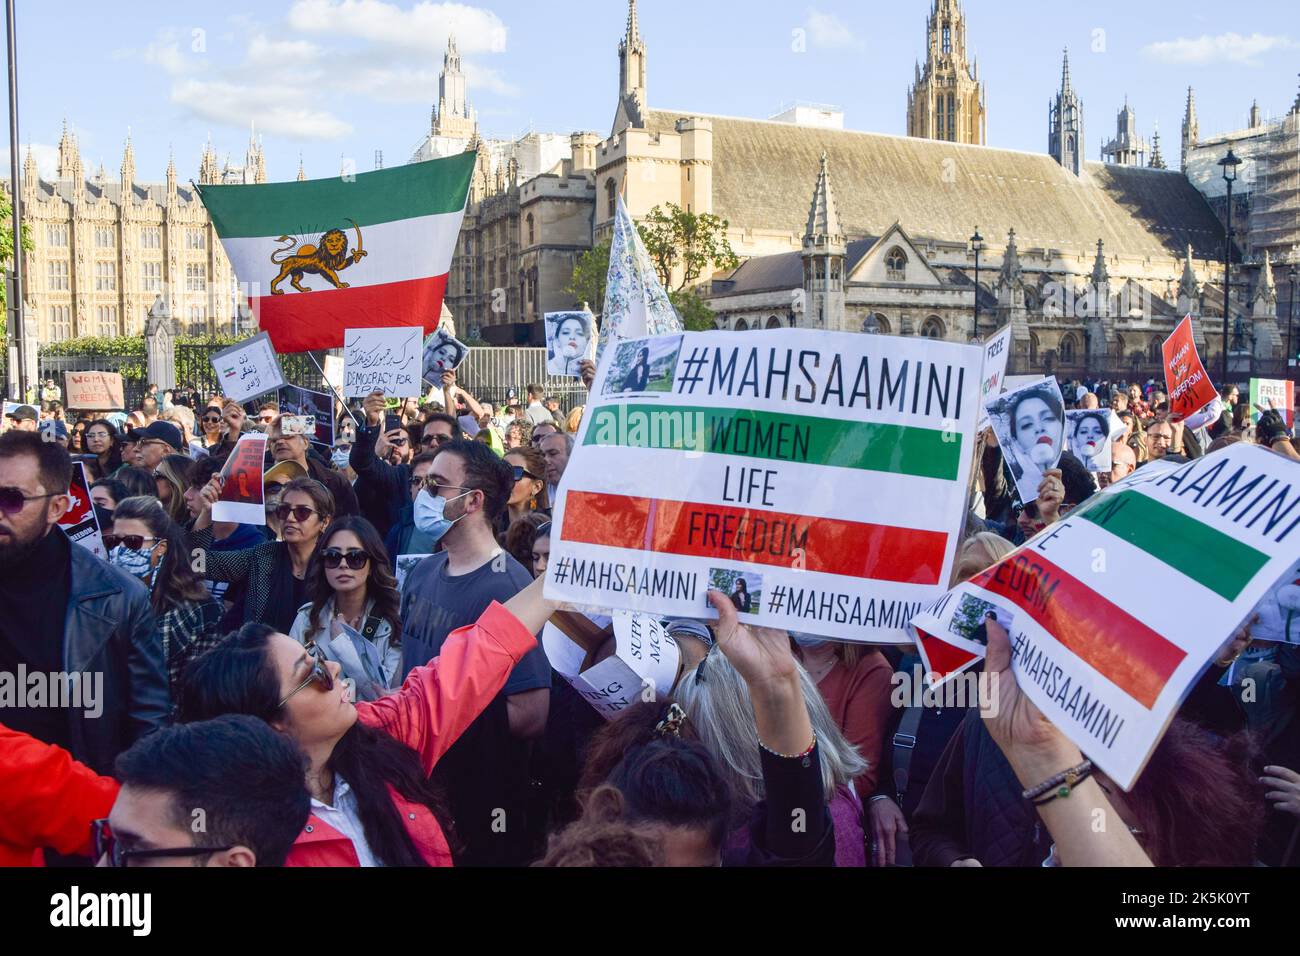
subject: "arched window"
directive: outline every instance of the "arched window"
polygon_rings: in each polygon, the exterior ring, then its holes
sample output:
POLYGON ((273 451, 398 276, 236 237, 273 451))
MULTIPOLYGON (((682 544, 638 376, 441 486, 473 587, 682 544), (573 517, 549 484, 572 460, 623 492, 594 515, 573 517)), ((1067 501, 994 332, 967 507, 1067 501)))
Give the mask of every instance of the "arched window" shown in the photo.
POLYGON ((616 215, 617 201, 617 188, 615 178, 609 178, 606 183, 606 192, 608 212, 608 217, 612 219, 616 215))
POLYGON ((737 320, 735 327, 735 331, 745 331, 749 329, 748 322, 742 318, 737 320))
POLYGON ((1149 361, 1154 364, 1161 364, 1163 360, 1162 342, 1157 336, 1151 340, 1149 348, 1149 361))
POLYGON ((766 323, 766 329, 778 329, 782 327, 781 321, 775 316, 770 316, 766 323))
POLYGON ((1029 360, 1032 366, 1038 362, 1039 350, 1039 341, 1036 333, 1031 332, 1029 343, 1029 360))
POLYGON ((1067 333, 1061 340, 1059 346, 1059 357, 1062 364, 1069 365, 1075 363, 1077 347, 1075 337, 1072 333, 1067 333))
POLYGON ((1066 141, 1066 152, 1071 153, 1075 152, 1075 139, 1073 135, 1068 135, 1066 141))
POLYGON ((862 328, 863 332, 871 334, 890 334, 890 325, 888 319, 882 314, 876 313, 868 315, 862 324, 862 328))
POLYGON ((535 242, 535 227, 534 216, 530 213, 527 217, 527 242, 531 247, 535 242))
POLYGON ((951 43, 951 27, 945 23, 942 29, 942 52, 945 54, 951 54, 952 50, 951 43))
POLYGON ((907 256, 900 247, 896 246, 889 251, 885 261, 888 281, 905 282, 906 276, 907 256))
POLYGON ((937 316, 929 316, 922 325, 921 336, 933 339, 943 339, 945 336, 945 330, 942 322, 937 316))

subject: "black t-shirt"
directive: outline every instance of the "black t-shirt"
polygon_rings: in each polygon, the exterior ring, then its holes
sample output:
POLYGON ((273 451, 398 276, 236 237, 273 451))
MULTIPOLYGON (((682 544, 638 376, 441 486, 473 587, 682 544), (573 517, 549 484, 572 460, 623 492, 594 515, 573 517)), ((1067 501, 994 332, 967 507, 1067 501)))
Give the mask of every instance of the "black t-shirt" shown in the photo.
POLYGON ((44 702, 44 706, 17 706, 28 702, 35 674, 49 694, 64 684, 49 679, 64 670, 63 638, 71 588, 71 540, 56 526, 39 543, 33 551, 12 567, 0 570, 0 672, 14 683, 0 695, 0 724, 70 750, 70 726, 66 709, 44 702), (19 681, 20 672, 28 679, 19 681))
MULTIPOLYGON (((432 776, 446 791, 463 849, 456 857, 457 866, 520 866, 530 863, 535 854, 528 817, 531 801, 530 742, 514 737, 509 730, 507 700, 510 695, 551 685, 551 668, 540 647, 528 653, 512 671, 506 685, 439 761, 432 776)), ((427 559, 411 571, 404 584, 401 608, 403 657, 403 676, 437 656, 451 631, 475 623, 493 601, 504 603, 533 581, 529 573, 505 552, 467 575, 447 575, 448 555, 444 552, 427 559)))

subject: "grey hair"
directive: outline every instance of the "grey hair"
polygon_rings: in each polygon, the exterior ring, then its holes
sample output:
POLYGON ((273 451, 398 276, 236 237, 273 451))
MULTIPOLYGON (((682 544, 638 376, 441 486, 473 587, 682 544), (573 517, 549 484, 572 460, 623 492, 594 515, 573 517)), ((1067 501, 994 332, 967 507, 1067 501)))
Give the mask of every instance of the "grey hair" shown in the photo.
MULTIPOLYGON (((759 742, 750 693, 742 677, 720 651, 715 650, 679 680, 675 695, 700 739, 719 762, 724 772, 731 780, 737 798, 749 808, 764 799, 759 742), (695 679, 700 668, 704 669, 703 680, 695 679)), ((830 801, 836 789, 847 786, 868 769, 869 763, 845 737, 833 719, 815 683, 803 667, 795 662, 818 747, 826 800, 830 801)))

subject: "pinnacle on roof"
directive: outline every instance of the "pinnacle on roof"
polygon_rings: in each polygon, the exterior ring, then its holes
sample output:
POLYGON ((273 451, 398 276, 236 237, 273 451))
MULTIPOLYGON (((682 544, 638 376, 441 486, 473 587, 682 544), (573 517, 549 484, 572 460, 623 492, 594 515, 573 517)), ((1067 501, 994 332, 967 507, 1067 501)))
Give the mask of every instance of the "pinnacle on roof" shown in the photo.
POLYGON ((1062 94, 1069 94, 1071 87, 1070 72, 1068 54, 1068 47, 1064 49, 1062 77, 1062 94))
POLYGON ((805 237, 841 237, 843 234, 829 179, 828 156, 823 151, 817 183, 810 208, 805 237))
POLYGON ((627 39, 629 43, 634 43, 640 40, 638 18, 636 0, 629 0, 629 8, 627 24, 627 39))

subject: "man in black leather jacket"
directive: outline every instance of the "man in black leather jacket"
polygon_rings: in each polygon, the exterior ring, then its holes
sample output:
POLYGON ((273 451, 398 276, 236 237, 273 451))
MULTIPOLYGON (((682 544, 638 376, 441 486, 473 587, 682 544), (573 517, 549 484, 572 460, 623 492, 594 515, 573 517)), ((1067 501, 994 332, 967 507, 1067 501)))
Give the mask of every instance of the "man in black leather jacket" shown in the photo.
POLYGON ((0 619, 0 679, 7 675, 18 696, 0 696, 0 723, 69 750, 77 760, 104 774, 111 772, 115 757, 139 738, 167 722, 171 707, 163 654, 146 588, 139 581, 71 541, 57 523, 72 505, 68 494, 72 464, 65 449, 32 433, 10 432, 0 437, 0 619), (31 696, 37 683, 47 687, 49 700, 31 696))

